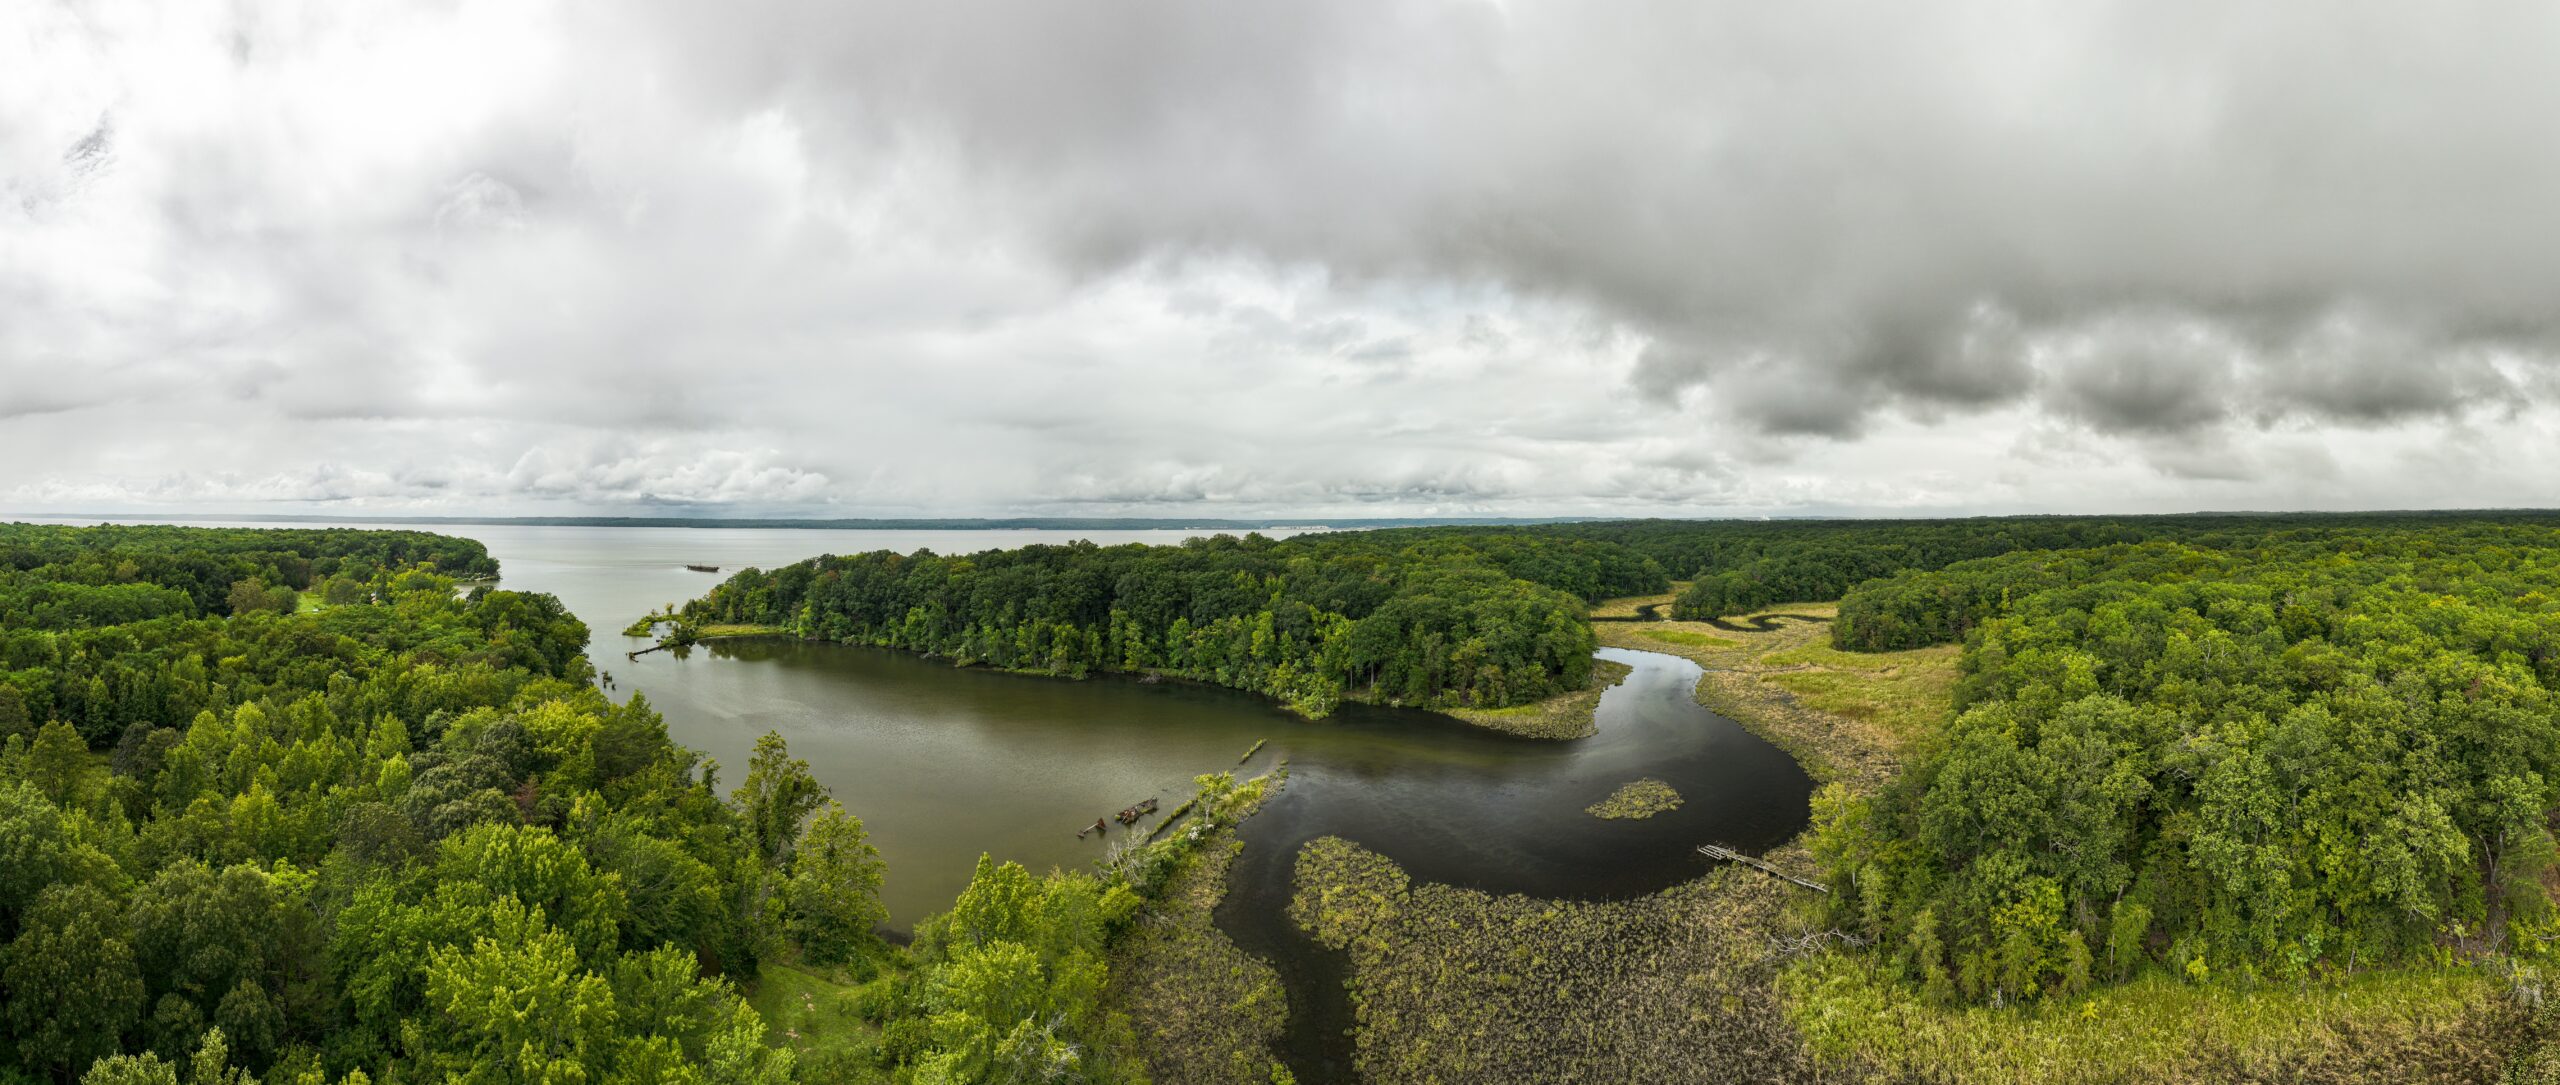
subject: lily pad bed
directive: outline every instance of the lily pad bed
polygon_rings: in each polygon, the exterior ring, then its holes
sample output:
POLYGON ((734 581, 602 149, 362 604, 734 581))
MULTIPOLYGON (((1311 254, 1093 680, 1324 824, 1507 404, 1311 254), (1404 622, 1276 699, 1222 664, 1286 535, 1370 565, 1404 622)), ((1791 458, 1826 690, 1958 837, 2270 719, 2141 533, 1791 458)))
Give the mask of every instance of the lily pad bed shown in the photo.
POLYGON ((1605 799, 1586 808, 1586 813, 1602 819, 1640 819, 1671 811, 1680 806, 1683 800, 1677 791, 1665 782, 1652 778, 1642 778, 1623 785, 1605 799))

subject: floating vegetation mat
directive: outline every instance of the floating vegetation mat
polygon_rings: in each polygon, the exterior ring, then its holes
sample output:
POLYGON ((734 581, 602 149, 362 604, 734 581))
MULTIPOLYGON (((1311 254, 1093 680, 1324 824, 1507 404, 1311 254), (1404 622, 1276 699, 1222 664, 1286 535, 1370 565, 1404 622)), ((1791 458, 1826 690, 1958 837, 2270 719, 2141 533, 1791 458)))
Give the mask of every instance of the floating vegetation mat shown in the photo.
POLYGON ((1769 984, 1780 954, 1770 934, 1787 932, 1781 895, 1756 874, 1719 872, 1651 896, 1619 902, 1555 901, 1412 881, 1393 861, 1347 841, 1328 837, 1309 843, 1298 856, 1290 917, 1318 941, 1349 954, 1357 1019, 1354 1049, 1360 1080, 1376 1085, 1544 1082, 1809 1082, 1847 1079, 1808 1061, 1769 984))
POLYGON ((1676 790, 1664 781, 1648 777, 1633 781, 1621 786, 1605 799, 1586 808, 1586 813, 1602 819, 1642 819, 1673 810, 1681 805, 1683 799, 1676 790))

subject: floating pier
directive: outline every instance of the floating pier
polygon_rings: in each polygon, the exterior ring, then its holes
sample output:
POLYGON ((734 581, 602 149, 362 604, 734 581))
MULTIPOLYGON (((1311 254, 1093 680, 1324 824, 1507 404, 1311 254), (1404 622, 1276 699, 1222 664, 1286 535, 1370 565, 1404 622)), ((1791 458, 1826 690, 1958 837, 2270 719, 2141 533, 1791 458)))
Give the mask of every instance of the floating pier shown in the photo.
POLYGON ((1827 893, 1827 887, 1819 883, 1789 874, 1762 860, 1715 844, 1700 845, 1696 850, 1710 858, 1737 863, 1756 869, 1764 873, 1807 889, 1827 893))

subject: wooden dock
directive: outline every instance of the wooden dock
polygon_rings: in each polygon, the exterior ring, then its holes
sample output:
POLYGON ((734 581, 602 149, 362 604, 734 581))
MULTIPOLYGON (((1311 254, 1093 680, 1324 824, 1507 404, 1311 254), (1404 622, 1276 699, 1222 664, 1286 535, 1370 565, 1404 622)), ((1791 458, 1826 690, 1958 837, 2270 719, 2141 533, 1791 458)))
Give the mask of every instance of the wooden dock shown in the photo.
POLYGON ((1720 845, 1708 844, 1695 849, 1710 858, 1742 864, 1777 878, 1814 891, 1828 893, 1827 887, 1819 883, 1789 874, 1758 858, 1745 855, 1720 845))

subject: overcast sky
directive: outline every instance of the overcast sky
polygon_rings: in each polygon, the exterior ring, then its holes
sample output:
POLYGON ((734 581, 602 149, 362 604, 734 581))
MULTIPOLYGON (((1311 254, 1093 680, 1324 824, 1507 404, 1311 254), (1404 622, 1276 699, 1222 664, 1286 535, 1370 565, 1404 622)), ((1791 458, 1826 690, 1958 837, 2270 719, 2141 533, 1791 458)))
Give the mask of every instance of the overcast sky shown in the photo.
POLYGON ((2537 3, 1878 3, 1535 0, 1049 0, 0 2, 0 511, 1206 515, 1875 513, 2560 505, 2560 5, 2537 3))

